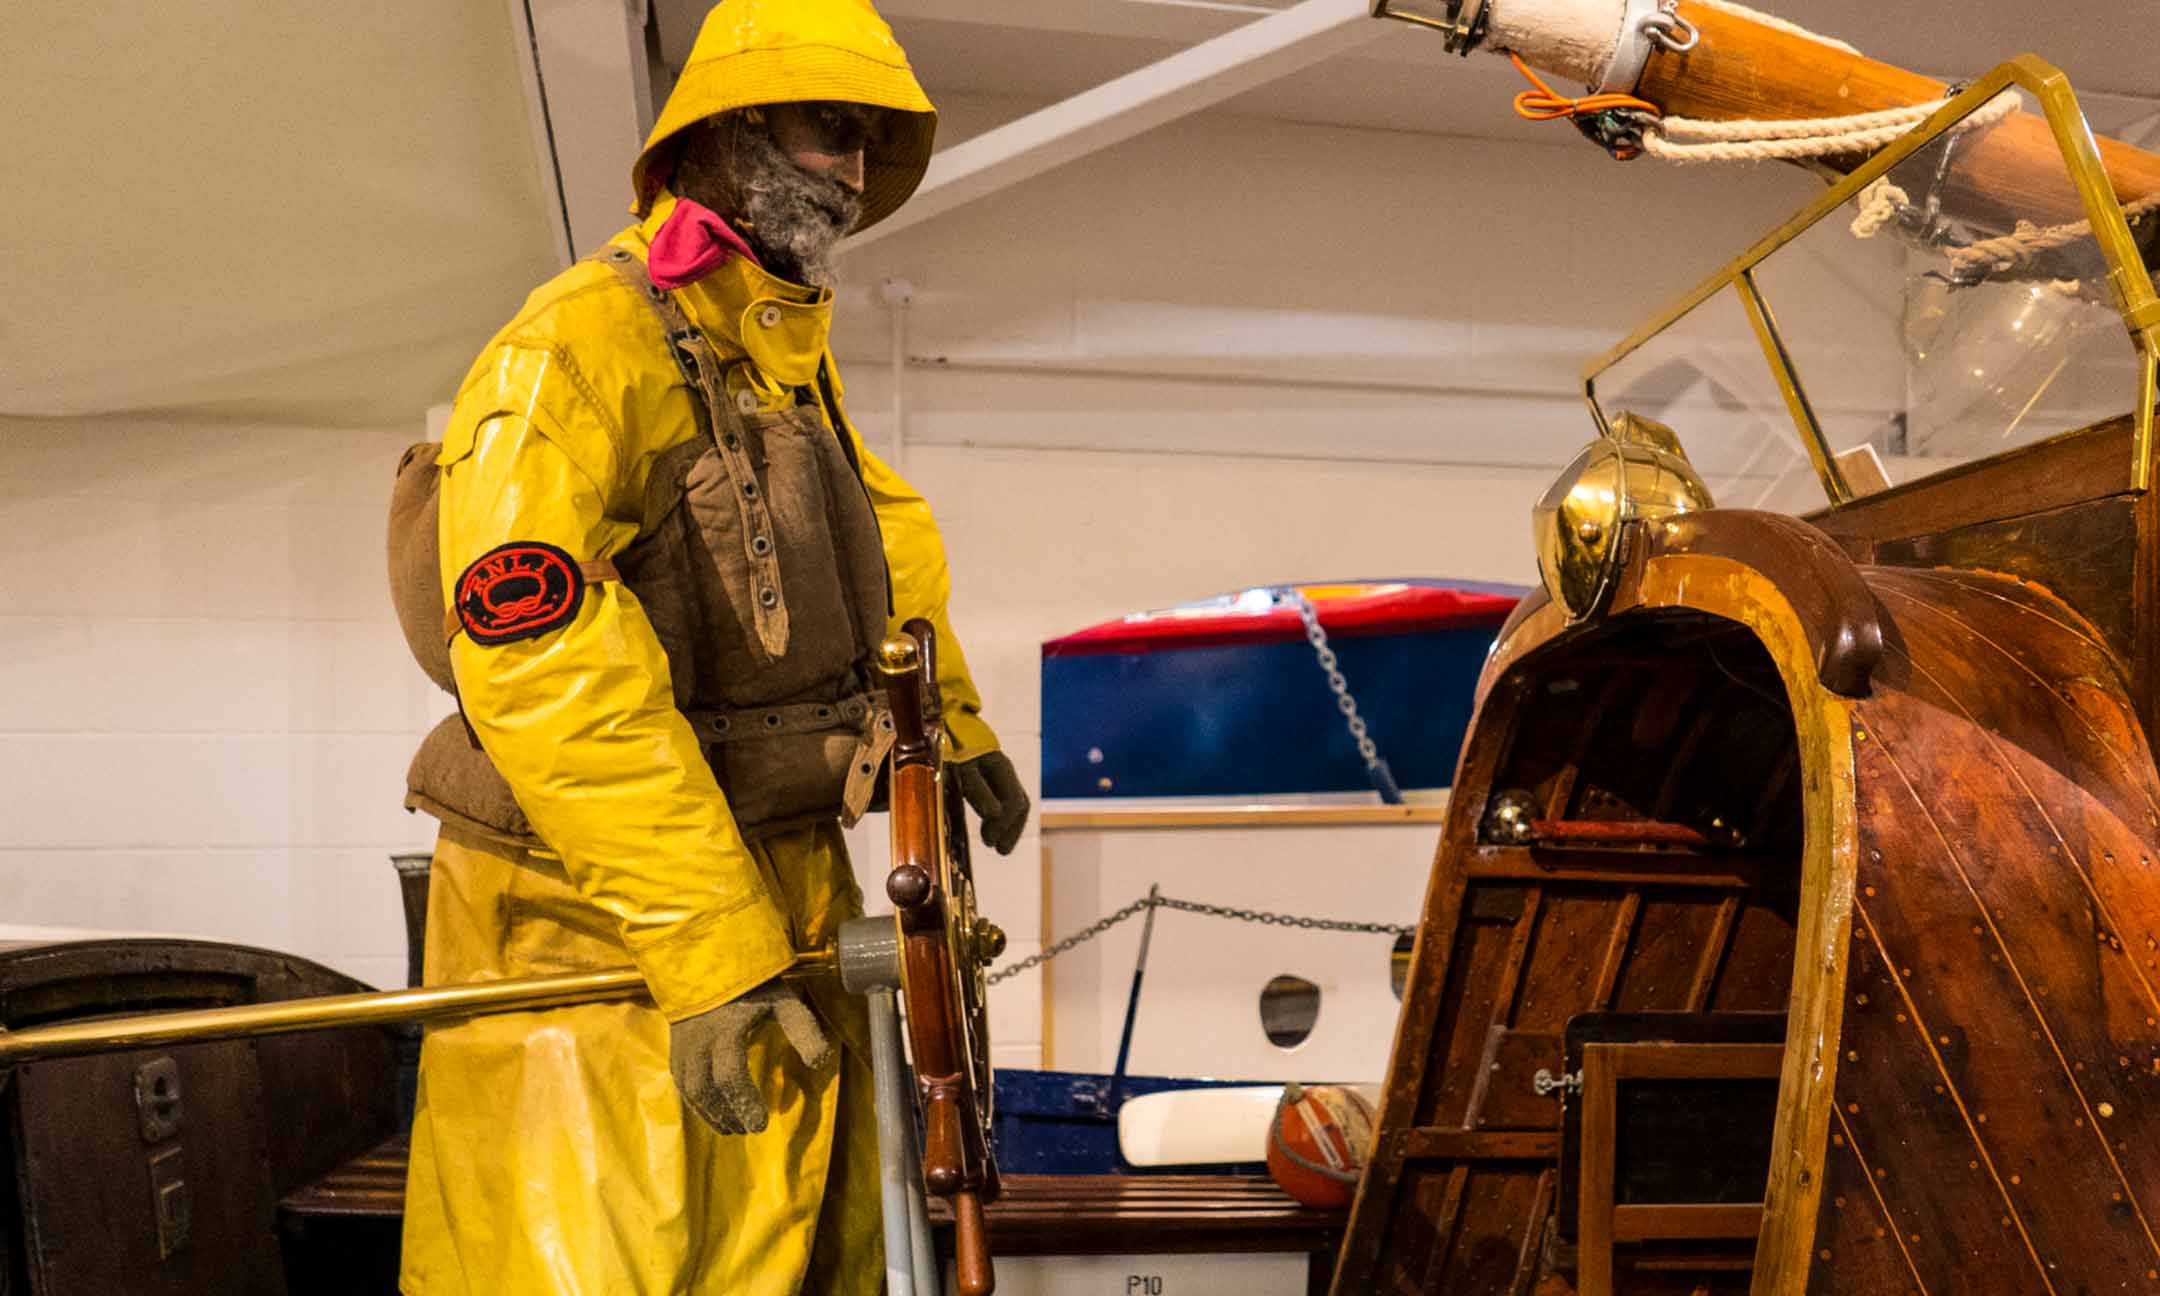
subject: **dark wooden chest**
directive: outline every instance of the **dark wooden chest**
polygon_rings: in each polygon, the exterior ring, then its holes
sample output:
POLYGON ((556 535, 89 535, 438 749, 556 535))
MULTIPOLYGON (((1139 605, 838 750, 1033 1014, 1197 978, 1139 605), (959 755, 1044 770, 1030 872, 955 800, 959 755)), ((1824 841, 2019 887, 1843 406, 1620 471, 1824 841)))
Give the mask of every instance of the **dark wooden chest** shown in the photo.
MULTIPOLYGON (((277 1198, 390 1136, 397 1120, 396 1037, 381 1028, 360 1029, 134 1050, 25 1064, 4 1078, 5 1121, 0 1123, 0 1296, 278 1296, 289 1289, 275 1219, 277 1198)), ((305 960, 258 949, 182 940, 145 939, 0 946, 0 1026, 15 1029, 129 1013, 225 1006, 365 990, 360 983, 305 960)))

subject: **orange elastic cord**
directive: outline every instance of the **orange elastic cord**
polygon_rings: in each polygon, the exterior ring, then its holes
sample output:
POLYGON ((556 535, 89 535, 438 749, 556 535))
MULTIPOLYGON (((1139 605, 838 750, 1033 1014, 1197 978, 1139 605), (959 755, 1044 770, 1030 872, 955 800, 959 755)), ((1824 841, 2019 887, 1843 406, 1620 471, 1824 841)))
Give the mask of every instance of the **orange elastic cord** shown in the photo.
MULTIPOLYGON (((1531 121, 1572 120, 1618 110, 1644 112, 1654 116, 1660 113, 1656 105, 1631 95, 1618 93, 1598 93, 1576 98, 1565 97, 1556 92, 1514 52, 1508 54, 1515 67, 1536 88, 1518 94, 1513 101, 1515 112, 1531 121)), ((1632 151, 1621 156, 1632 156, 1632 151)))

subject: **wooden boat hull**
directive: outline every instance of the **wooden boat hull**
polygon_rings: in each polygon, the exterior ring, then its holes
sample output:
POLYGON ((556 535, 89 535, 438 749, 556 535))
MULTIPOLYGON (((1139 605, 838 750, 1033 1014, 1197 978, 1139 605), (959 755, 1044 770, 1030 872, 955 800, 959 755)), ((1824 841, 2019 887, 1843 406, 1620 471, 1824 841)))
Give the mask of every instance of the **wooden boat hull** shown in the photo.
MULTIPOLYGON (((2093 625, 2036 585, 1980 572, 1854 566, 1822 532, 1783 516, 1713 510, 1648 530, 1603 617, 1581 626, 1534 597, 1504 631, 1486 672, 1429 888, 1371 1169, 1361 1185, 1334 1292, 2072 1293, 2140 1287, 2160 1279, 2152 1216, 2160 1198, 2160 781, 2122 669, 2093 625), (1583 1153, 1612 1173, 1613 1133, 1564 1135, 1561 1097, 1535 1092, 1535 1071, 1568 1075, 1563 1036, 1573 1018, 1604 1012, 1680 1014, 1715 1035, 1764 1010, 1787 1014, 1762 1204, 1633 1204, 1585 1178, 1583 1153), (1554 839, 1505 845, 1481 819, 1501 790, 1527 792, 1554 839), (1582 822, 1610 835, 1642 822, 1690 825, 1711 844, 1584 847, 1582 822)), ((1707 1102, 1689 1140, 1618 1154, 1648 1163, 1715 1160, 1740 1140, 1707 1102)), ((1641 1053, 1701 1061, 1703 1050, 1657 1044, 1641 1053)), ((1596 1127, 1585 1092, 1574 1122, 1596 1127)), ((1700 1092, 1738 1092, 1732 1075, 1700 1092)), ((1711 1071, 1746 1052, 1726 1045, 1711 1071)))

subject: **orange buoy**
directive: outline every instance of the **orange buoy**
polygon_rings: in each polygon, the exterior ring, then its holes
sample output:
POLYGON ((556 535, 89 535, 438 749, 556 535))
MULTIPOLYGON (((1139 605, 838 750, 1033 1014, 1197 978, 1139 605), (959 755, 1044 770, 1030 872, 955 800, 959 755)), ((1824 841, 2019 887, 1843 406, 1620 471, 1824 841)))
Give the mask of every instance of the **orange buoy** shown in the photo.
POLYGON ((1286 1084, 1271 1125, 1265 1163, 1279 1187, 1306 1206, 1340 1208, 1349 1206, 1372 1145, 1375 1118, 1371 1103, 1351 1088, 1335 1085, 1305 1086, 1286 1084))

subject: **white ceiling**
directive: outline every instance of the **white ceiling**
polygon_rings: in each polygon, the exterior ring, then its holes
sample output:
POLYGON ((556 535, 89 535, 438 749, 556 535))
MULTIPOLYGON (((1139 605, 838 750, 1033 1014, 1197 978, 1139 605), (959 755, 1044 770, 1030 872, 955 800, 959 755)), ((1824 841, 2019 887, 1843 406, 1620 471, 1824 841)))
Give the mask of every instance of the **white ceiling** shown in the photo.
MULTIPOLYGON (((931 93, 1040 103, 1061 99, 1288 5, 1290 0, 886 0, 880 5, 931 93)), ((2150 14, 2120 0, 2057 0, 2042 9, 2002 0, 1957 4, 1930 0, 1938 21, 1923 21, 1922 6, 1870 0, 1793 0, 1775 7, 1779 16, 1855 45, 1868 55, 1949 79, 1977 76, 2014 54, 2033 52, 2065 68, 2082 95, 2108 94, 2146 97, 2145 112, 2160 108, 2160 80, 2149 42, 2131 32, 2149 25, 2150 14)), ((1502 59, 1448 56, 1432 33, 1390 23, 1390 37, 1231 101, 1223 111, 1308 123, 1504 138, 1538 129, 1515 118, 1509 104, 1522 82, 1502 59)), ((687 52, 706 0, 655 0, 663 59, 677 67, 687 52)))
MULTIPOLYGON (((554 228, 560 212, 523 84, 533 51, 519 14, 620 19, 647 0, 381 0, 365 6, 263 5, 257 0, 82 0, 71 5, 0 4, 0 416, 77 416, 127 410, 324 425, 402 422, 447 394, 478 343, 557 262, 554 228)), ((931 91, 970 104, 948 120, 947 143, 1288 6, 1284 0, 882 0, 931 91)), ((2088 97, 2100 127, 2160 136, 2147 1, 2057 0, 2042 9, 2001 0, 1897 4, 1874 0, 1790 0, 1779 12, 1887 59, 1941 74, 1974 74, 2025 48, 2061 63, 2088 97), (2111 103, 2094 90, 2145 97, 2111 103)), ((1259 118, 1518 139, 1539 130, 1511 116, 1515 76, 1501 59, 1445 56, 1432 34, 1389 23, 1384 38, 1228 102, 1227 111, 1259 118)), ((663 59, 682 59, 708 0, 653 0, 663 59)), ((621 172, 605 167, 610 222, 621 172)), ((634 121, 613 128, 627 159, 634 121)))
POLYGON ((0 1, 0 416, 62 416, 134 411, 324 427, 410 422, 454 385, 474 350, 556 264, 506 5, 475 0, 378 0, 362 6, 194 0, 181 4, 96 0, 60 5, 0 1))

